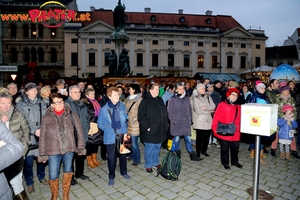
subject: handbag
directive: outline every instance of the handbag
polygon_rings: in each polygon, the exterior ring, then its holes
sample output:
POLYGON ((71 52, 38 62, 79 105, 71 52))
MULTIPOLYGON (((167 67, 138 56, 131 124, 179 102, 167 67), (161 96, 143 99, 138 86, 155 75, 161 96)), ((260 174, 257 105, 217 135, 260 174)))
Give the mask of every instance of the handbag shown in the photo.
POLYGON ((237 109, 236 107, 236 112, 235 117, 233 121, 233 122, 229 123, 229 124, 218 122, 217 131, 216 129, 217 134, 224 136, 233 136, 236 130, 236 125, 235 127, 234 121, 236 120, 238 110, 237 109))
POLYGON ((87 144, 100 145, 103 141, 103 137, 104 133, 100 128, 97 133, 92 135, 88 135, 88 139, 87 144))
POLYGON ((88 132, 88 135, 93 135, 97 133, 98 133, 99 129, 98 128, 97 123, 94 122, 90 122, 90 128, 88 132))

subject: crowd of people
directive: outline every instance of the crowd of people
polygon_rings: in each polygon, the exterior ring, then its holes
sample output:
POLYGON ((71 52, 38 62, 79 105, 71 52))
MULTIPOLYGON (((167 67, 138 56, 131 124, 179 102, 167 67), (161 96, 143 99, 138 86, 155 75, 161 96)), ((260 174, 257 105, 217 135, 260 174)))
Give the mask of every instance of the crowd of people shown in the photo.
MULTIPOLYGON (((279 143, 280 158, 290 161, 292 157, 300 159, 296 149, 300 147, 300 141, 297 137, 297 128, 300 122, 300 86, 292 81, 287 82, 283 81, 272 80, 268 83, 257 81, 252 90, 249 84, 240 85, 232 80, 223 82, 206 79, 199 81, 192 87, 189 82, 175 82, 168 85, 161 83, 152 82, 146 86, 135 83, 128 85, 117 84, 103 87, 100 92, 89 85, 83 80, 79 79, 77 84, 67 87, 63 79, 58 79, 55 85, 39 87, 34 82, 29 82, 19 91, 15 83, 11 83, 5 88, 0 88, 0 137, 3 132, 11 132, 19 143, 15 148, 22 143, 22 156, 13 155, 9 166, 0 166, 0 184, 8 184, 2 181, 3 173, 11 187, 16 199, 29 199, 22 183, 24 179, 28 193, 35 193, 33 167, 36 160, 37 174, 39 182, 50 187, 53 200, 58 198, 59 184, 59 174, 62 162, 62 177, 63 199, 68 200, 70 187, 76 184, 78 180, 90 180, 84 173, 85 163, 91 168, 96 168, 102 165, 97 156, 108 163, 108 185, 114 185, 117 159, 119 160, 120 174, 127 180, 131 179, 127 169, 127 161, 132 161, 132 166, 137 166, 143 163, 146 173, 153 173, 153 168, 157 169, 161 167, 159 156, 162 149, 168 150, 167 143, 168 139, 172 140, 171 150, 181 157, 180 139, 183 138, 191 161, 202 162, 204 157, 209 157, 209 147, 220 147, 220 157, 221 163, 225 169, 230 170, 232 166, 243 168, 238 159, 239 145, 242 135, 240 131, 241 105, 247 103, 270 104, 278 104, 278 131, 271 136, 262 138, 260 146, 260 164, 266 165, 265 158, 270 151, 271 156, 276 157, 277 144, 279 143), (118 154, 116 150, 116 137, 126 133, 130 135, 132 143, 131 154, 118 154), (219 132, 219 123, 228 124, 233 124, 235 128, 231 136, 219 132), (44 176, 47 165, 49 172, 49 180, 44 176), (144 159, 141 158, 141 149, 143 149, 144 159)), ((253 136, 245 134, 244 139, 249 144, 250 158, 254 158, 255 144, 253 136)), ((10 144, 0 138, 0 151, 4 150, 3 146, 10 144)), ((8 195, 8 192, 0 192, 0 195, 8 195)))

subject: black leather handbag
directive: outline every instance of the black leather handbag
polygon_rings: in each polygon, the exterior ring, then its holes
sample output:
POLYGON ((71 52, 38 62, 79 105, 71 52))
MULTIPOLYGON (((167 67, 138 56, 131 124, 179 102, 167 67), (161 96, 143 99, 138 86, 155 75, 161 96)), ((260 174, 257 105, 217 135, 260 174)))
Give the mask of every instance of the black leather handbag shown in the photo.
POLYGON ((232 123, 227 124, 219 122, 218 121, 217 131, 216 129, 217 134, 224 136, 233 136, 236 130, 236 127, 234 123, 236 119, 238 112, 237 114, 238 110, 236 107, 236 112, 235 117, 232 123))

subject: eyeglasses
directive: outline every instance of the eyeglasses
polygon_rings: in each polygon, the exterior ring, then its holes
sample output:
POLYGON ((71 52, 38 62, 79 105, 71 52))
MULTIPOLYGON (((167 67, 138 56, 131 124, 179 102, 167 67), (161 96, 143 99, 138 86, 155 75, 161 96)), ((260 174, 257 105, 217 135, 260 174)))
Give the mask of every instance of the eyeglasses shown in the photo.
POLYGON ((52 104, 56 105, 61 104, 65 103, 64 102, 63 100, 61 101, 53 102, 52 104))

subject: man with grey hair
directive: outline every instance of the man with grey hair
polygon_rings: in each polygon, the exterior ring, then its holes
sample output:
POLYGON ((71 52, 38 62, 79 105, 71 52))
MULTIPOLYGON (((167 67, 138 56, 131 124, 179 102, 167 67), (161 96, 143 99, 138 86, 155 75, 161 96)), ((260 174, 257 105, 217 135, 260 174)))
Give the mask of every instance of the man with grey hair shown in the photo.
MULTIPOLYGON (((85 143, 87 142, 88 138, 88 132, 90 128, 90 123, 88 119, 88 110, 86 105, 80 101, 81 93, 80 89, 78 85, 74 85, 69 87, 69 98, 64 102, 70 105, 71 111, 76 113, 80 119, 81 124, 83 130, 85 143)), ((79 155, 75 153, 74 155, 76 170, 74 170, 75 172, 75 178, 80 178, 84 180, 88 180, 89 178, 90 177, 84 175, 84 160, 86 156, 82 155, 79 156, 79 155)), ((72 177, 72 183, 70 184, 74 185, 78 183, 72 177)))
POLYGON ((16 105, 17 102, 15 101, 19 101, 21 96, 22 96, 22 93, 20 92, 18 92, 17 84, 13 83, 9 83, 7 86, 8 91, 10 95, 11 95, 13 99, 12 100, 12 104, 15 105, 16 105))

